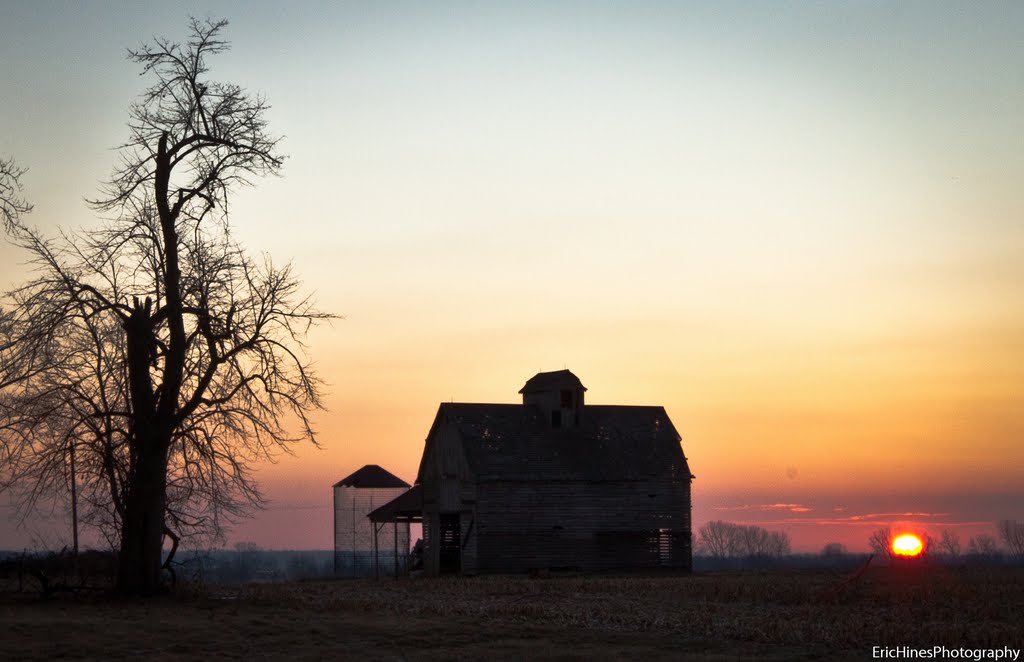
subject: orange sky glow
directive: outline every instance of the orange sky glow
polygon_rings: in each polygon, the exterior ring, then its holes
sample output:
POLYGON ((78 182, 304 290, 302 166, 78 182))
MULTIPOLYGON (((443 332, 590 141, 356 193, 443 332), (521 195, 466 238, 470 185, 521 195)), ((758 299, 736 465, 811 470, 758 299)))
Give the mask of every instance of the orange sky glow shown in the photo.
MULTIPOLYGON (((301 447, 258 470, 269 508, 234 528, 227 539, 276 548, 330 548, 331 483, 370 462, 412 482, 429 426, 440 402, 518 402, 517 390, 537 371, 569 368, 583 380, 589 404, 663 404, 680 432, 693 474, 694 526, 717 519, 787 530, 797 551, 817 551, 831 541, 861 552, 876 528, 900 525, 927 532, 993 533, 996 519, 1024 519, 1024 192, 1024 93, 1019 8, 968 8, 971 30, 953 29, 963 18, 949 7, 887 8, 883 5, 750 5, 730 14, 673 3, 645 3, 630 12, 615 4, 528 4, 517 10, 466 6, 446 13, 415 5, 305 9, 283 19, 266 3, 227 12, 234 49, 212 64, 214 75, 265 93, 288 160, 282 176, 237 193, 232 210, 235 234, 249 248, 292 263, 322 307, 345 318, 312 331, 307 347, 327 385, 326 410, 315 415, 322 448, 301 447)), ((29 167, 25 192, 37 205, 31 221, 48 230, 96 223, 84 202, 113 167, 128 104, 142 86, 123 49, 155 34, 183 35, 187 11, 133 8, 110 25, 102 14, 41 16, 20 7, 4 20, 0 45, 28 54, 0 73, 4 97, 0 151, 29 167)), ((5 243, 0 246, 0 285, 7 289, 26 277, 20 256, 5 243)), ((10 545, 25 545, 31 536, 10 525, 0 531, 10 545)))

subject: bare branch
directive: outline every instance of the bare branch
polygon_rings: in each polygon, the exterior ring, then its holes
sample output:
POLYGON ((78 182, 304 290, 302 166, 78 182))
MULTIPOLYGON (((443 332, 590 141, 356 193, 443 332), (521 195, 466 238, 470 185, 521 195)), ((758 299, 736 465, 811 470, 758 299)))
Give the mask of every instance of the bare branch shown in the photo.
POLYGON ((11 158, 0 158, 0 214, 5 230, 13 232, 20 227, 20 217, 32 211, 32 206, 21 195, 23 188, 20 179, 27 170, 19 167, 11 158))

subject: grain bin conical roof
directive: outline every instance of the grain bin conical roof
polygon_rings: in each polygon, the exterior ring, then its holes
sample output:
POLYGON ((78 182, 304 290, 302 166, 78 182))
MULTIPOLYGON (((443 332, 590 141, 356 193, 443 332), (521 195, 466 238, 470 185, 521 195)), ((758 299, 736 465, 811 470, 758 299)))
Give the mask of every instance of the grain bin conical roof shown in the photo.
POLYGON ((381 488, 410 488, 409 484, 378 465, 371 464, 365 466, 334 484, 334 487, 381 488))

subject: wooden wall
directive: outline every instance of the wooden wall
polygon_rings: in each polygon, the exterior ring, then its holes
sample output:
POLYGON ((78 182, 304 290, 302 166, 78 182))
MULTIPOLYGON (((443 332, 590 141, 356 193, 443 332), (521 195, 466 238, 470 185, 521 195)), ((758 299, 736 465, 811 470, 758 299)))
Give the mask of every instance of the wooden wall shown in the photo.
POLYGON ((591 570, 664 567, 687 571, 692 568, 689 483, 654 479, 644 482, 485 482, 478 485, 478 499, 473 513, 475 541, 471 559, 464 559, 464 572, 490 573, 519 572, 543 568, 572 568, 591 570))
MULTIPOLYGON (((428 439, 422 476, 423 502, 424 572, 430 576, 436 576, 440 569, 440 515, 471 510, 475 501, 476 485, 462 450, 462 443, 455 426, 442 421, 435 427, 433 437, 428 439)), ((461 533, 465 534, 470 519, 461 525, 461 533)))
POLYGON ((428 441, 421 478, 424 492, 424 570, 429 576, 440 573, 440 515, 459 514, 459 534, 462 542, 461 567, 462 574, 515 573, 547 568, 574 568, 585 571, 644 568, 667 568, 685 572, 692 569, 692 552, 690 482, 655 477, 644 481, 539 481, 477 480, 467 464, 457 429, 441 421, 428 441))

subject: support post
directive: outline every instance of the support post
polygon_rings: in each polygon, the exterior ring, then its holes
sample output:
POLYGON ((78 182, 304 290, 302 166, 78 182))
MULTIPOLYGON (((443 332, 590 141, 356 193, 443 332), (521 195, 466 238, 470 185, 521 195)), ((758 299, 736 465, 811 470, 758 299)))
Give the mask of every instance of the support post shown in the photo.
POLYGON ((376 523, 371 523, 373 527, 373 533, 374 539, 373 543, 374 561, 374 570, 375 578, 379 580, 380 578, 379 563, 379 555, 378 540, 379 528, 376 523))
POLYGON ((338 546, 337 529, 338 521, 337 498, 337 487, 332 487, 332 498, 333 508, 332 512, 333 532, 333 552, 332 556, 333 564, 333 575, 338 576, 338 546))

